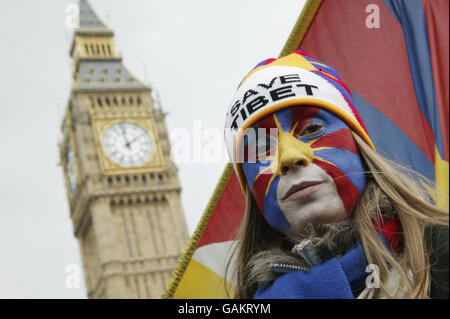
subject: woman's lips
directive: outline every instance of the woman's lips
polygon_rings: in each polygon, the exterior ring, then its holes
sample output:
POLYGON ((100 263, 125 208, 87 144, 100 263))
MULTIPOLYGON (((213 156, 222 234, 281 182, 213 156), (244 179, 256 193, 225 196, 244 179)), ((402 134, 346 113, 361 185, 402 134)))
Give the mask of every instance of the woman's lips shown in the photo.
POLYGON ((323 182, 317 181, 307 181, 294 185, 288 190, 283 198, 283 200, 293 200, 301 198, 309 195, 319 188, 321 183, 323 182))

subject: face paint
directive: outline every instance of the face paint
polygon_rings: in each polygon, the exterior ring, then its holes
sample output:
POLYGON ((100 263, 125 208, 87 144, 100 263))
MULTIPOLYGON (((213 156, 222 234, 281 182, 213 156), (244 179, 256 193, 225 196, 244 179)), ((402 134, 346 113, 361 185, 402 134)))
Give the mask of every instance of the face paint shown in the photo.
POLYGON ((298 106, 280 110, 260 120, 251 127, 255 130, 266 129, 266 134, 257 134, 257 138, 244 140, 246 151, 254 150, 257 155, 248 157, 242 166, 245 177, 260 210, 269 224, 278 229, 300 228, 309 222, 330 223, 344 218, 350 214, 365 187, 366 180, 361 159, 350 129, 339 117, 328 111, 315 107, 298 106), (267 131, 272 128, 272 133, 267 131))

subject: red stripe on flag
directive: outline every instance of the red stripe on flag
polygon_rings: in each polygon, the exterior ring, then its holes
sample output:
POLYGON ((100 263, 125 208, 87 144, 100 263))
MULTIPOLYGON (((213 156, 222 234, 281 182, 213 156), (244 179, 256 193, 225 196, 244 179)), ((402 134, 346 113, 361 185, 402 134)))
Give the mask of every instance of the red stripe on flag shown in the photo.
POLYGON ((430 52, 436 99, 439 115, 444 154, 444 160, 449 161, 449 70, 449 0, 421 0, 426 22, 430 52))
POLYGON ((302 42, 301 48, 325 63, 334 67, 349 86, 380 111, 401 129, 421 150, 430 160, 434 163, 434 135, 431 127, 419 108, 414 92, 414 87, 411 76, 402 28, 382 0, 358 1, 348 0, 323 1, 321 6, 302 42), (366 13, 366 7, 370 4, 376 4, 380 9, 380 28, 367 28, 366 20, 370 13, 366 13))
POLYGON ((212 243, 233 240, 239 228, 245 209, 245 198, 240 187, 239 183, 235 174, 233 173, 230 178, 217 203, 213 212, 212 213, 204 232, 196 248, 212 243))

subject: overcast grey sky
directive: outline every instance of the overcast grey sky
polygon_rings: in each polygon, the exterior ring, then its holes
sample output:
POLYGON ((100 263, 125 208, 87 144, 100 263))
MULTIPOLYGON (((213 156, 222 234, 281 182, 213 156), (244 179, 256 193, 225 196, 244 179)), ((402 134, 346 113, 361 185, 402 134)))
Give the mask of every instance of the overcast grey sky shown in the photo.
MULTIPOLYGON (((86 294, 82 276, 80 288, 66 288, 66 266, 73 264, 81 266, 79 250, 72 228, 61 169, 58 165, 58 153, 57 144, 61 138, 60 124, 71 90, 71 73, 69 48, 72 31, 65 27, 65 8, 77 0, 3 0, 0 15, 0 192, 0 298, 85 298, 86 294)), ((228 1, 208 0, 90 0, 91 5, 102 20, 112 27, 116 36, 116 43, 124 59, 125 66, 142 82, 149 83, 159 93, 164 110, 169 112, 166 121, 169 131, 178 128, 192 129, 194 121, 200 121, 202 128, 223 128, 226 110, 236 87, 244 75, 261 60, 278 56, 304 4, 304 0, 285 0, 278 2, 267 0, 228 1)), ((182 190, 182 199, 189 230, 192 233, 224 168, 224 164, 178 164, 182 190)))

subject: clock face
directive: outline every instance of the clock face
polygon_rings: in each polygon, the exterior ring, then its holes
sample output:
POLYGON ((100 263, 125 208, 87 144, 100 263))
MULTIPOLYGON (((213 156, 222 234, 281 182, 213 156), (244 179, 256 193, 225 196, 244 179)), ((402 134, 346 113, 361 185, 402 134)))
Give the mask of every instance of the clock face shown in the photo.
POLYGON ((74 193, 77 187, 78 170, 76 162, 75 154, 72 148, 70 146, 67 148, 66 157, 66 174, 68 179, 69 187, 71 193, 74 193))
POLYGON ((150 136, 144 129, 137 125, 132 123, 122 122, 110 126, 105 132, 103 138, 103 148, 108 157, 115 163, 125 167, 137 167, 142 165, 149 161, 153 153, 153 144, 150 136))

